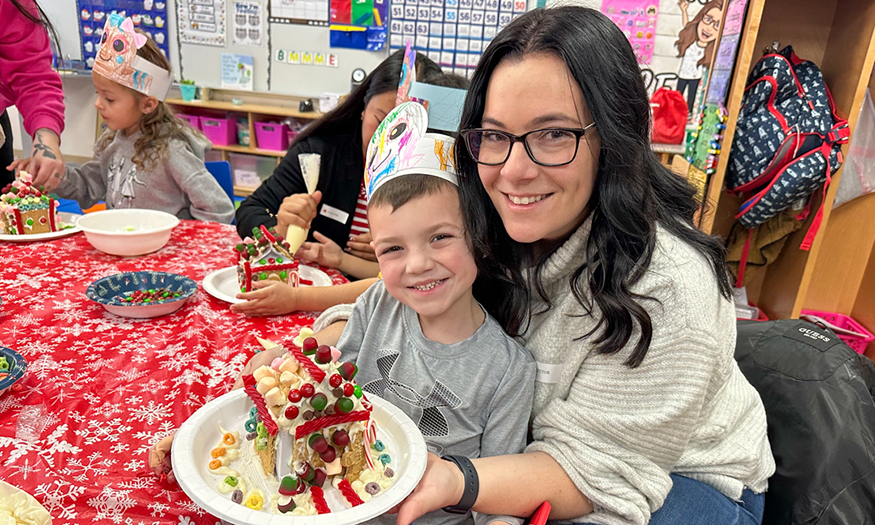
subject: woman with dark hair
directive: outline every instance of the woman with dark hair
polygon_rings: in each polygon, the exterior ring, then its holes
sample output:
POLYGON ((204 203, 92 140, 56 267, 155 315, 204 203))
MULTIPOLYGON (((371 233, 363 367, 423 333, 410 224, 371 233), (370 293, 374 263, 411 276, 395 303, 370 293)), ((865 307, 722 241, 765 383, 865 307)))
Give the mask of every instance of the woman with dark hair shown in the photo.
POLYGON ((7 170, 13 159, 11 153, 12 134, 6 108, 15 105, 23 117, 25 130, 32 137, 31 170, 35 181, 43 182, 52 177, 60 179, 66 168, 60 150, 60 135, 64 128, 64 94, 60 76, 52 68, 52 52, 50 35, 58 43, 57 34, 44 13, 35 0, 0 0, 0 97, 0 124, 0 148, 0 156, 0 188, 14 180, 14 172, 7 170))
POLYGON ((456 148, 463 207, 472 239, 487 239, 479 250, 491 250, 478 269, 489 277, 494 304, 484 304, 512 335, 520 335, 538 363, 530 442, 525 454, 450 462, 430 455, 426 475, 399 510, 399 525, 438 508, 528 516, 545 500, 552 504, 551 518, 566 523, 635 524, 760 524, 767 480, 774 471, 762 401, 734 363, 735 317, 721 244, 694 228, 694 188, 662 166, 649 148, 649 104, 634 53, 621 31, 603 14, 580 6, 530 11, 500 32, 484 53, 471 82, 462 119, 462 143, 456 148), (528 315, 513 316, 514 305, 524 305, 528 315))
MULTIPOLYGON (((237 213, 237 228, 241 238, 251 234, 253 228, 261 225, 276 226, 278 232, 284 235, 288 226, 295 225, 310 229, 310 241, 322 242, 326 240, 351 249, 351 255, 375 260, 369 247, 357 243, 349 244, 350 236, 362 232, 350 218, 354 218, 363 181, 364 165, 364 150, 374 131, 385 116, 394 107, 404 53, 400 51, 390 56, 373 70, 365 79, 338 107, 304 129, 297 137, 273 175, 242 203, 237 213), (298 157, 300 153, 321 153, 321 167, 319 181, 315 195, 309 195, 302 176, 298 157), (317 207, 321 204, 324 208, 317 214, 317 207)), ((422 54, 416 54, 417 78, 441 72, 440 67, 422 54)))
MULTIPOLYGON (((246 302, 232 305, 233 311, 250 315, 279 315, 299 310, 322 310, 339 303, 352 302, 372 283, 378 272, 376 258, 369 244, 363 186, 365 149, 379 123, 394 108, 404 55, 404 51, 398 51, 379 64, 339 106, 306 128, 300 133, 271 177, 241 204, 236 215, 238 234, 244 239, 259 225, 274 226, 283 236, 290 225, 309 228, 308 241, 298 255, 324 265, 333 267, 362 280, 328 289, 275 287, 275 280, 256 283, 256 290, 237 295, 246 302), (308 194, 298 159, 299 153, 319 153, 321 157, 320 175, 317 190, 312 196, 308 194)), ((440 67, 423 54, 417 53, 416 62, 417 79, 442 75, 440 67)))

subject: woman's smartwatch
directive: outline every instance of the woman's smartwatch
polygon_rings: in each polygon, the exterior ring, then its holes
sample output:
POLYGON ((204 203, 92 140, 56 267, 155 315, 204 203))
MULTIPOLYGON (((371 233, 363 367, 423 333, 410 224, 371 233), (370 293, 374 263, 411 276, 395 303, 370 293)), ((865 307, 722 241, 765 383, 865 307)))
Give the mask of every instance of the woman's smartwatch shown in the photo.
POLYGON ((440 458, 455 463, 462 472, 464 477, 464 489, 463 494, 459 502, 452 506, 444 507, 443 510, 449 513, 458 514, 466 514, 476 502, 479 491, 479 479, 475 468, 472 462, 466 456, 448 455, 440 458))

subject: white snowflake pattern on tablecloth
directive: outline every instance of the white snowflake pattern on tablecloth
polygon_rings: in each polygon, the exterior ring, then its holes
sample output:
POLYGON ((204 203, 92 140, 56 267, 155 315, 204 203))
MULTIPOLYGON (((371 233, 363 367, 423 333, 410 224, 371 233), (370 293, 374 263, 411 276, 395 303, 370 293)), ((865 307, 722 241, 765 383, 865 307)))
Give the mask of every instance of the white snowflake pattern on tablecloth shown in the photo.
POLYGON ((209 367, 201 365, 196 365, 198 369, 205 373, 209 378, 207 385, 209 387, 215 387, 229 379, 236 379, 245 364, 247 357, 245 354, 238 354, 231 358, 231 360, 226 362, 213 358, 209 359, 209 367))
POLYGON ((171 422, 165 421, 160 424, 157 431, 138 431, 133 434, 134 439, 145 440, 135 452, 136 455, 147 451, 156 443, 165 437, 174 433, 176 429, 171 422))
POLYGON ((107 485, 97 497, 88 500, 88 504, 97 510, 96 519, 108 519, 115 523, 123 523, 125 511, 134 506, 137 502, 129 497, 131 490, 119 490, 113 489, 111 485, 107 485))
POLYGON ((8 465, 16 464, 16 460, 29 452, 36 452, 47 464, 51 468, 55 467, 54 455, 58 453, 71 454, 77 454, 83 449, 60 438, 67 432, 68 427, 65 423, 55 429, 48 437, 42 440, 28 441, 23 439, 19 439, 6 437, 0 437, 0 449, 12 446, 13 450, 9 452, 9 457, 1 464, 8 465))
POLYGON ((136 421, 143 421, 151 426, 157 421, 171 416, 171 404, 157 404, 151 399, 146 406, 142 406, 129 408, 129 415, 131 420, 136 421))
POLYGON ((202 373, 196 370, 192 369, 184 370, 177 376, 172 379, 173 385, 174 387, 178 387, 181 384, 191 385, 195 383, 203 384, 203 381, 201 379, 202 373))
POLYGON ((125 471, 136 472, 142 471, 146 466, 144 460, 132 459, 125 464, 124 469, 125 471))
POLYGON ((123 434, 131 431, 132 427, 124 425, 121 418, 116 418, 110 421, 91 419, 88 424, 88 428, 74 431, 76 435, 83 439, 86 445, 92 445, 99 442, 117 442, 123 434))
POLYGON ((151 503, 148 507, 152 514, 152 516, 160 517, 164 517, 166 513, 169 509, 169 505, 161 502, 155 502, 151 503))
POLYGON ((40 379, 45 379, 52 372, 67 369, 77 361, 74 359, 69 359, 58 362, 48 355, 41 355, 39 358, 28 363, 28 372, 33 374, 40 379))
POLYGON ((99 476, 106 475, 110 467, 111 467, 119 461, 111 458, 102 458, 101 452, 95 451, 85 458, 73 458, 68 460, 67 465, 60 470, 64 474, 72 476, 73 479, 80 482, 86 481, 92 473, 99 476))
POLYGON ((25 458, 23 465, 9 465, 9 469, 16 471, 18 475, 22 476, 22 479, 27 480, 28 476, 32 473, 37 472, 42 472, 42 469, 37 468, 36 469, 37 465, 29 465, 29 458, 25 458))
POLYGON ((85 487, 74 485, 64 480, 56 479, 50 483, 38 485, 33 494, 36 497, 55 519, 73 519, 77 517, 77 513, 75 509, 75 503, 78 497, 86 491, 85 487))
POLYGON ((54 343, 47 341, 40 341, 34 340, 18 346, 19 353, 27 358, 37 359, 32 356, 37 356, 49 352, 54 349, 54 343))

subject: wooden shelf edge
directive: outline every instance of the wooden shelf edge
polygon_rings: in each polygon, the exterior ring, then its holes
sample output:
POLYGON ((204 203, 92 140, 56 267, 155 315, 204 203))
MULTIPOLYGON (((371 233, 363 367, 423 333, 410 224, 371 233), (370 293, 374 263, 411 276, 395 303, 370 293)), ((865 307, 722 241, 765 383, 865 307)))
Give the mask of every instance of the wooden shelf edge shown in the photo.
POLYGON ((234 195, 242 197, 247 197, 253 193, 257 188, 251 188, 236 186, 235 184, 234 189, 234 195))
POLYGON ((237 105, 230 102, 213 100, 207 101, 196 100, 188 101, 174 98, 165 100, 166 103, 176 106, 192 107, 210 110, 233 111, 244 113, 252 113, 257 114, 282 116, 313 120, 320 118, 324 115, 318 111, 308 112, 305 113, 293 108, 278 106, 272 106, 246 103, 237 105))
POLYGON ((269 150, 265 149, 253 148, 249 146, 235 145, 230 145, 226 146, 220 145, 213 145, 211 149, 219 151, 226 151, 236 153, 240 153, 265 156, 282 157, 286 155, 287 151, 269 150))

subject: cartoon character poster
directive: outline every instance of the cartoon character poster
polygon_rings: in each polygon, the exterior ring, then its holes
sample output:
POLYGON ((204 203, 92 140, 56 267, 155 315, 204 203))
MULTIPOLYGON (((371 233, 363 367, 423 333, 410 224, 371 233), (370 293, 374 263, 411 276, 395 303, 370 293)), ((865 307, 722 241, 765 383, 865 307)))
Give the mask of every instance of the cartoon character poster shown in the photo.
POLYGON ((689 111, 692 115, 699 88, 705 74, 705 70, 711 67, 723 16, 724 0, 710 0, 702 6, 694 16, 690 17, 690 7, 693 2, 685 0, 680 0, 678 4, 682 18, 682 28, 675 43, 681 61, 678 70, 677 90, 686 97, 689 111))
POLYGON ((629 40, 639 64, 650 64, 653 55, 659 0, 604 0, 601 6, 601 11, 609 17, 623 32, 629 40))

